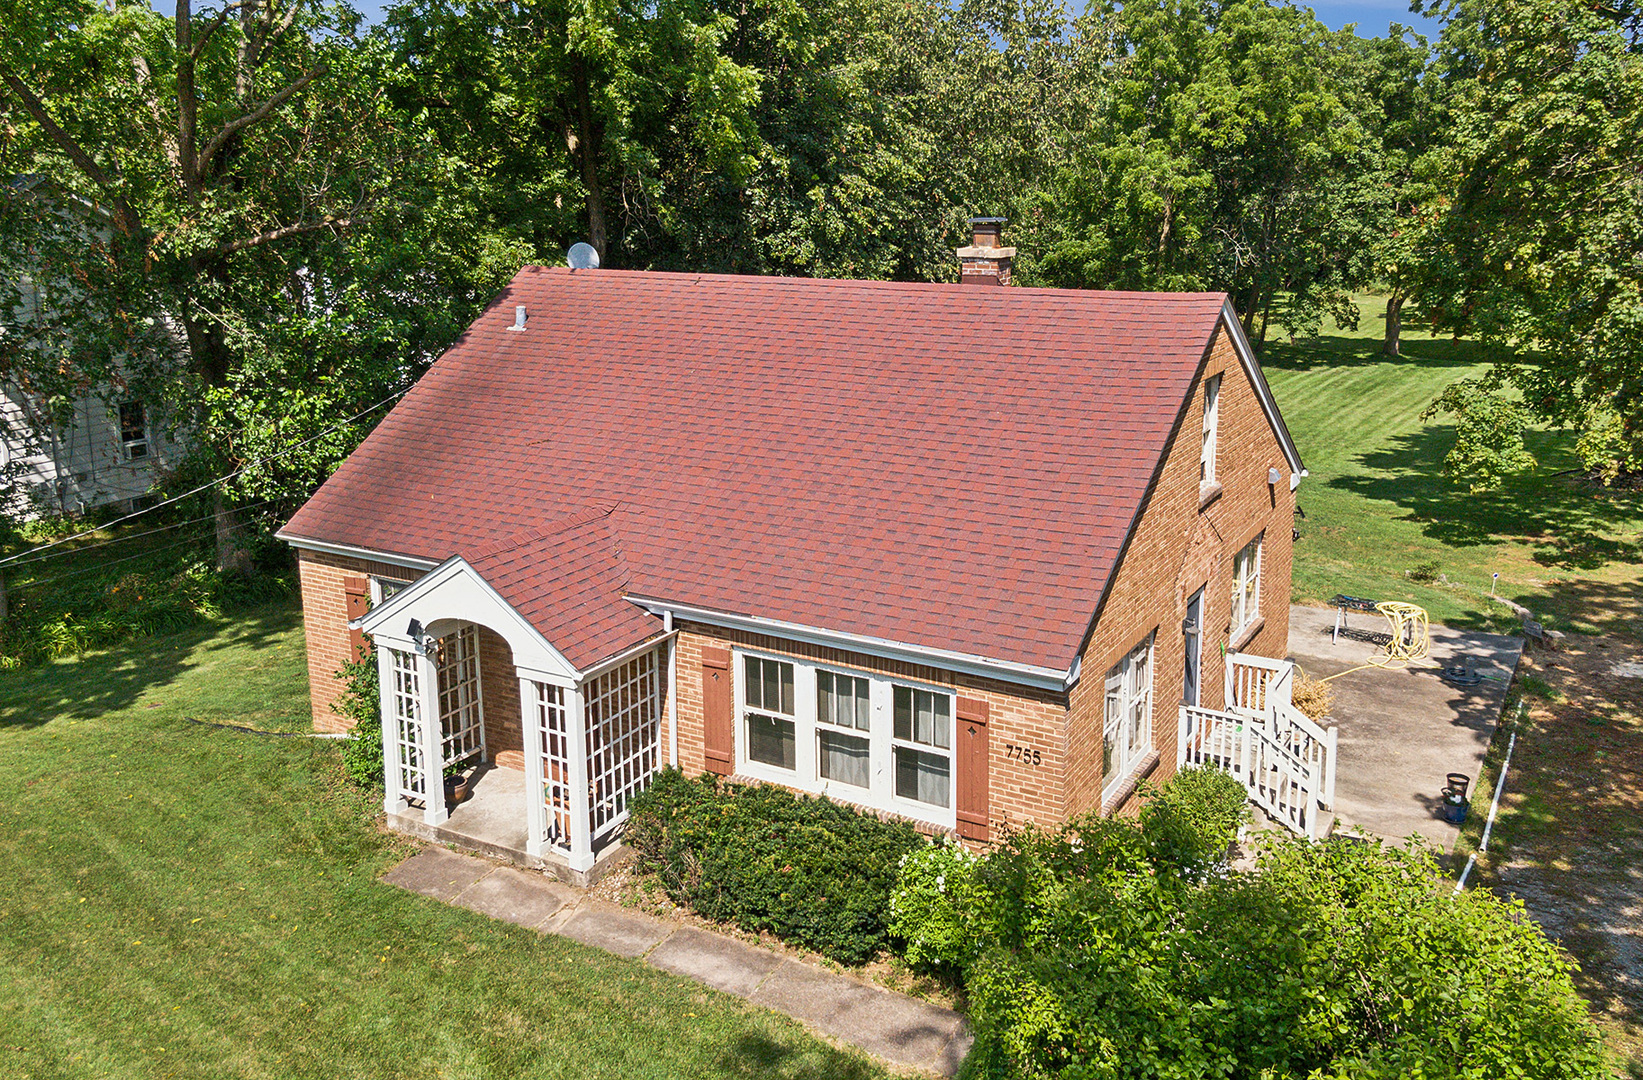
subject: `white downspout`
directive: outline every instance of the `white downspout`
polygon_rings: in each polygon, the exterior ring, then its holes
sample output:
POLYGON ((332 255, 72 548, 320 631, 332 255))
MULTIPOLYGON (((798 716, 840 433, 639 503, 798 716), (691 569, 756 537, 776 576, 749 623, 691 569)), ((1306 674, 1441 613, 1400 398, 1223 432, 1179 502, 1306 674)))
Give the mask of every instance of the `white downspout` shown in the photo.
MULTIPOLYGON (((679 641, 675 638, 669 641, 668 650, 668 714, 669 736, 669 764, 676 769, 679 765, 679 746, 677 720, 677 696, 678 692, 676 655, 679 641)), ((673 630, 673 615, 671 611, 663 611, 664 632, 671 634, 673 630)))

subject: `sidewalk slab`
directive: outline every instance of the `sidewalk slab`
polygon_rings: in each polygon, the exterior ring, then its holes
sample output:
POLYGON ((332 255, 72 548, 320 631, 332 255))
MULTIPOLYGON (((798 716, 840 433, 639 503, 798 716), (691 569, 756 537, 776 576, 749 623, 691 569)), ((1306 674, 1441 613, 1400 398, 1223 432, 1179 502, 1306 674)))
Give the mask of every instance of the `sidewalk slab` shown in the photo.
POLYGON ((696 980, 718 990, 741 997, 748 997, 782 960, 771 951, 718 935, 683 926, 648 954, 647 962, 662 970, 696 980))
POLYGON ((971 1043, 959 1014, 902 995, 869 987, 843 976, 786 960, 749 996, 751 1001, 795 1017, 821 1031, 884 1059, 949 1075, 954 1075, 971 1043))
POLYGON ((626 911, 616 906, 596 901, 585 901, 560 925, 552 929, 554 933, 626 958, 636 958, 649 951, 672 933, 676 927, 651 918, 626 911))
POLYGON ((405 889, 445 902, 449 902, 492 870, 492 864, 438 847, 431 847, 406 860, 382 876, 382 880, 405 889))
POLYGON ((452 899, 454 904, 487 916, 528 928, 537 928, 564 907, 578 899, 568 887, 550 881, 539 873, 531 873, 511 867, 497 867, 452 899))

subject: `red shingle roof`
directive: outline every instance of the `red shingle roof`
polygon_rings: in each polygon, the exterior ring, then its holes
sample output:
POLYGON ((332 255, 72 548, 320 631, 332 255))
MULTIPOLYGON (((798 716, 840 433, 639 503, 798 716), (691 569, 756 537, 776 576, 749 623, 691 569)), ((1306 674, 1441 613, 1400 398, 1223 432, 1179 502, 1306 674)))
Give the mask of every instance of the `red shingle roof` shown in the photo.
POLYGON ((630 576, 607 524, 610 507, 597 507, 539 529, 528 530, 508 539, 483 545, 465 558, 473 570, 532 625, 576 668, 584 670, 627 646, 661 632, 657 619, 623 598, 630 576))
MULTIPOLYGON (((458 553, 507 571, 511 598, 562 651, 579 607, 555 608, 559 575, 590 554, 557 553, 548 537, 487 557, 478 549, 560 520, 596 501, 615 508, 600 524, 621 551, 629 594, 1062 671, 1070 665, 1222 313, 1222 294, 1155 294, 526 268, 289 523, 282 535, 439 561, 458 553), (527 329, 510 331, 517 304, 528 307, 527 329)), ((600 598, 598 648, 629 629, 600 598)), ((616 563, 589 570, 606 593, 616 588, 616 563)), ((569 605, 589 602, 583 584, 571 585, 569 605)))

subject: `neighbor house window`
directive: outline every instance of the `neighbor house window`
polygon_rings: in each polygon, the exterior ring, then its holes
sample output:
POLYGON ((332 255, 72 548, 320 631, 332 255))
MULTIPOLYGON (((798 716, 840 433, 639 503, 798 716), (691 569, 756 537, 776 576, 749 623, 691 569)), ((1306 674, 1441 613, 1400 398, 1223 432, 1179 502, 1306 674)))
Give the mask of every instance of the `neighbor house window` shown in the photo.
POLYGON ((1103 792, 1108 792, 1137 768, 1152 748, 1151 710, 1153 634, 1109 670, 1105 685, 1105 709, 1103 743, 1103 792))
POLYGON ((1207 380, 1205 384, 1201 454, 1201 484, 1213 484, 1216 480, 1216 453, 1219 392, 1221 385, 1221 375, 1215 375, 1207 380))
POLYGON ((794 682, 794 667, 791 663, 749 656, 744 658, 744 689, 747 756, 750 760, 790 771, 797 769, 794 682))
POLYGON ((862 788, 870 786, 870 729, 871 725, 870 684, 867 679, 817 669, 816 673, 817 699, 816 736, 817 740, 817 767, 820 778, 862 788))
POLYGON ((143 459, 149 457, 149 445, 144 404, 140 402, 127 402, 118 405, 118 415, 123 455, 128 460, 143 459))
POLYGON ((1253 540, 1234 557, 1231 603, 1231 635, 1234 640, 1259 618, 1261 560, 1264 533, 1253 540))
POLYGON ((948 695, 898 685, 894 687, 894 786, 897 797, 942 807, 950 805, 951 747, 951 699, 948 695))

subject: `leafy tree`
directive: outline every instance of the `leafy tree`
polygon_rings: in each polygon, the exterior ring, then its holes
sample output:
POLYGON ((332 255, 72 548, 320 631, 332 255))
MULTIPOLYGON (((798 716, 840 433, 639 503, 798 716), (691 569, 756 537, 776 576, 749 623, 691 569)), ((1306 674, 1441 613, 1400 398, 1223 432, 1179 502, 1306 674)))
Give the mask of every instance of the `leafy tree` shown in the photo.
POLYGON ((1579 446, 1584 465, 1608 481, 1643 469, 1643 259, 1643 10, 1631 3, 1578 3, 1573 0, 1448 0, 1429 9, 1447 19, 1439 50, 1455 98, 1453 147, 1443 161, 1452 202, 1439 224, 1443 256, 1426 271, 1423 291, 1438 326, 1472 333, 1495 354, 1497 380, 1516 386, 1535 418, 1583 431, 1579 446))
POLYGON ((283 452, 277 467, 255 466, 214 492, 220 563, 243 566, 247 556, 233 502, 248 495, 298 500, 358 441, 364 426, 307 444, 305 438, 403 387, 525 256, 516 246, 489 244, 469 205, 443 193, 461 171, 441 156, 416 117, 394 109, 385 91, 388 51, 355 35, 357 15, 310 0, 228 0, 200 12, 184 0, 169 19, 136 2, 100 7, 85 0, 6 0, 6 25, 18 27, 21 46, 0 59, 0 101, 6 120, 4 151, 9 171, 37 176, 56 206, 88 207, 101 224, 98 242, 76 251, 49 230, 50 214, 34 214, 27 256, 77 288, 86 302, 59 309, 58 325, 31 336, 29 379, 49 383, 49 341, 87 343, 59 373, 81 385, 98 385, 166 342, 183 361, 165 382, 177 416, 192 432, 193 459, 175 483, 191 483, 252 465, 271 451, 283 452))

